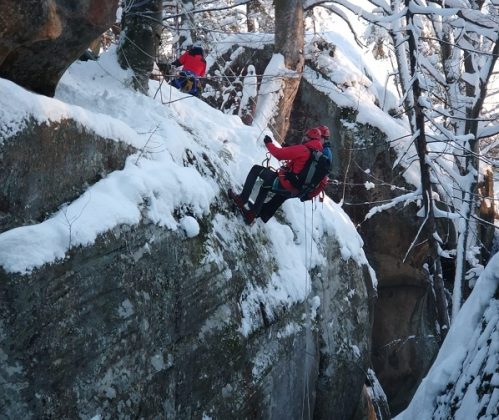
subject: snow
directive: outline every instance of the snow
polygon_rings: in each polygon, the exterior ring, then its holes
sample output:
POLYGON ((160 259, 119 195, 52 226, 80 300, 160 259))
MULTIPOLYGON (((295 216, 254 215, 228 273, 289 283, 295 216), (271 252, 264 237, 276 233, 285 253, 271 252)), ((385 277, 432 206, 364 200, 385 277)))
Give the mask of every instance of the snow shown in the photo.
POLYGON ((180 225, 185 232, 188 238, 192 238, 198 235, 200 231, 200 229, 199 225, 197 221, 194 217, 190 216, 185 216, 179 221, 180 225))
MULTIPOLYGON (((485 351, 485 347, 480 348, 480 342, 476 345, 479 325, 483 318, 490 320, 488 327, 497 331, 497 324, 499 320, 499 306, 493 297, 499 286, 499 254, 495 254, 479 278, 471 294, 462 307, 448 333, 432 367, 420 385, 408 408, 396 417, 397 420, 411 420, 415 418, 423 420, 433 419, 438 396, 444 394, 447 386, 456 382, 458 374, 464 369, 471 378, 478 369, 476 363, 484 358, 479 353, 485 351), (466 360, 469 354, 473 355, 466 360), (477 351, 473 350, 478 347, 477 351)), ((476 386, 473 382, 464 394, 455 418, 464 419, 477 418, 479 404, 475 392, 476 386)), ((493 337, 494 341, 487 350, 496 356, 494 366, 488 366, 491 372, 497 367, 497 347, 499 343, 499 335, 485 332, 483 337, 493 337)))
POLYGON ((364 186, 366 190, 370 190, 375 188, 375 184, 371 182, 367 181, 364 184, 364 186))
MULTIPOLYGON (((271 60, 268 64, 265 70, 259 93, 259 97, 253 122, 253 125, 261 130, 262 134, 268 123, 272 123, 270 119, 273 114, 273 111, 282 95, 283 81, 277 77, 267 77, 273 75, 287 75, 290 71, 285 67, 284 58, 281 54, 274 54, 271 60)), ((284 139, 277 139, 282 141, 284 139)))
MULTIPOLYGON (((58 86, 55 99, 31 93, 6 80, 0 79, 1 138, 5 141, 12 141, 16 132, 22 129, 25 119, 30 117, 41 123, 72 118, 87 129, 107 138, 127 143, 138 149, 137 153, 128 157, 122 170, 114 171, 90 187, 76 200, 65 205, 41 223, 16 228, 0 234, 0 264, 6 272, 26 274, 47 263, 53 263, 66 257, 68 250, 77 246, 91 246, 99 235, 122 224, 136 225, 145 217, 159 226, 183 233, 186 241, 199 235, 201 218, 211 219, 215 232, 231 246, 241 229, 247 229, 251 235, 262 233, 270 238, 268 251, 279 265, 265 287, 248 290, 248 298, 242 304, 244 316, 240 330, 247 334, 255 327, 252 315, 262 300, 271 314, 275 307, 305 300, 310 292, 308 270, 325 262, 321 242, 324 235, 334 236, 339 242, 342 258, 368 264, 362 249, 363 243, 350 220, 340 207, 328 198, 322 203, 288 200, 283 206, 285 224, 273 219, 266 224, 259 221, 249 228, 237 217, 229 219, 217 213, 213 206, 223 190, 229 187, 240 189, 251 166, 262 161, 266 151, 260 136, 268 123, 264 116, 259 117, 261 126, 246 127, 237 116, 225 115, 197 99, 154 81, 150 82, 149 97, 127 88, 131 76, 117 65, 114 49, 110 49, 98 61, 76 62, 68 70, 58 86)), ((283 72, 282 56, 276 56, 268 71, 283 72)), ((120 316, 126 317, 134 310, 125 301, 120 310, 120 316)), ((220 261, 221 256, 213 252, 206 260, 220 261)), ((264 110, 270 113, 273 103, 271 99, 264 110)), ((275 86, 269 85, 271 97, 275 86)))
MULTIPOLYGON (((339 205, 326 197, 324 203, 287 200, 282 207, 285 223, 274 218, 264 225, 260 220, 248 228, 238 217, 229 218, 216 212, 214 204, 226 187, 240 189, 251 166, 266 156, 262 140, 272 122, 269 118, 279 98, 282 85, 278 77, 264 78, 253 126, 243 125, 239 117, 225 115, 197 99, 154 81, 150 82, 149 97, 129 89, 131 74, 118 67, 114 50, 110 48, 98 61, 76 62, 68 70, 58 86, 55 99, 33 94, 6 80, 0 79, 0 144, 11 141, 29 117, 41 124, 71 119, 102 137, 131 144, 138 152, 128 158, 123 169, 112 173, 90 187, 76 200, 65 205, 42 223, 19 227, 0 234, 0 264, 6 272, 26 274, 44 265, 63 259, 72 247, 92 245, 99 235, 122 224, 137 225, 145 216, 159 226, 182 233, 185 240, 191 240, 200 234, 200 219, 209 220, 216 235, 229 249, 243 231, 256 237, 264 234, 269 240, 267 252, 274 257, 278 267, 264 286, 255 286, 249 281, 240 304, 243 316, 240 328, 241 334, 248 335, 261 323, 260 304, 264 306, 270 317, 277 308, 310 299, 310 270, 325 262, 322 240, 325 235, 335 236, 339 243, 341 258, 367 264, 362 241, 351 221, 339 205)), ((378 61, 353 41, 350 30, 342 20, 328 13, 320 22, 321 32, 307 35, 308 46, 318 37, 336 46, 334 55, 317 55, 317 64, 326 74, 327 80, 309 67, 305 68, 303 77, 339 105, 356 110, 356 121, 379 128, 404 156, 404 144, 411 144, 407 121, 389 117, 385 111, 398 108, 401 103, 393 84, 393 70, 387 61, 378 61)), ((457 381, 463 365, 476 374, 483 366, 478 361, 484 361, 486 371, 496 370, 499 339, 496 327, 488 352, 497 357, 488 357, 477 329, 484 316, 490 320, 489 326, 497 325, 497 305, 492 305, 499 281, 499 256, 496 255, 482 272, 470 296, 456 316, 434 364, 418 389, 411 404, 397 419, 431 419, 441 397, 450 382, 457 381)), ((234 34, 211 46, 214 54, 207 57, 208 66, 234 44, 262 48, 273 40, 273 34, 234 34)), ((476 418, 479 402, 476 397, 477 377, 469 385, 455 414, 460 419, 476 418)), ((294 75, 285 68, 283 56, 275 54, 266 69, 265 75, 294 75)), ((400 203, 418 199, 421 190, 416 189, 391 203, 374 209, 366 217, 400 203)), ((413 164, 404 173, 405 180, 414 186, 419 186, 419 173, 413 164)), ((485 414, 492 417, 499 401, 499 392, 495 388, 485 414)), ((251 74, 244 81, 244 99, 254 96, 254 85, 251 74)), ((120 307, 118 315, 127 318, 135 309, 126 299, 120 307)), ((265 369, 267 354, 262 354, 253 374, 256 378, 265 369)), ((222 325, 227 314, 222 310, 205 326, 222 325)), ((150 359, 157 371, 165 369, 166 363, 159 354, 150 359)), ((221 262, 223 257, 208 247, 207 261, 221 262)), ((480 133, 485 136, 497 133, 497 126, 483 126, 480 133)), ((279 334, 284 337, 301 327, 290 323, 279 334)), ((408 84, 408 68, 401 68, 399 76, 408 84)), ((312 297, 312 312, 320 305, 320 298, 312 297)), ((497 388, 499 377, 495 372, 490 383, 497 388)), ((309 47, 306 52, 309 58, 318 52, 309 47)), ((452 1, 448 6, 461 7, 460 1, 452 1)), ((373 270, 369 267, 374 286, 377 281, 373 270)), ((365 182, 365 189, 373 189, 374 183, 365 182)), ((377 1, 383 8, 390 9, 385 1, 377 1)), ((445 145, 434 142, 433 151, 445 145)))
POLYGON ((240 104, 239 115, 241 116, 243 111, 253 104, 256 100, 257 95, 258 91, 258 86, 255 67, 250 64, 247 68, 247 73, 243 80, 243 87, 241 100, 240 104))
MULTIPOLYGON (((39 95, 35 95, 7 80, 0 79, 0 134, 0 144, 24 127, 27 119, 32 117, 37 123, 48 122, 56 122, 70 118, 84 126, 92 127, 93 131, 100 136, 124 141, 136 147, 140 147, 134 132, 124 123, 108 115, 96 114, 89 109, 76 106, 68 107, 65 102, 39 95)), ((108 93, 104 89, 104 94, 108 93)))

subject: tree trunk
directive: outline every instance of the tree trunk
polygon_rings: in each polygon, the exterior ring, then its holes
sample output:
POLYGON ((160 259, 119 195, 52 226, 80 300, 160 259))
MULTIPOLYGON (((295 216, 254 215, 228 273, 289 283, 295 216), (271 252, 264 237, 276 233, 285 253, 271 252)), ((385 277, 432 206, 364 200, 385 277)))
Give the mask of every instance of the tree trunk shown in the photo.
MULTIPOLYGON (((485 99, 487 95, 487 86, 499 53, 499 39, 496 39, 491 55, 487 57, 482 69, 478 92, 475 86, 466 83, 466 96, 473 99, 473 106, 467 108, 466 113, 465 134, 472 134, 473 137, 464 145, 465 157, 465 171, 464 176, 472 176, 467 190, 463 192, 463 208, 461 212, 463 219, 460 225, 458 243, 458 252, 456 258, 456 272, 454 282, 452 314, 452 320, 454 320, 461 306, 466 273, 467 271, 466 256, 469 248, 468 243, 470 236, 471 225, 471 220, 478 208, 476 199, 477 195, 479 168, 479 157, 478 120, 482 110, 485 99)), ((467 73, 473 74, 479 66, 477 64, 478 57, 474 57, 474 54, 467 54, 465 61, 465 69, 467 73)))
POLYGON ((478 239, 483 245, 481 252, 481 259, 484 266, 492 255, 491 251, 493 245, 495 230, 494 226, 496 210, 496 206, 494 198, 494 173, 489 168, 485 174, 483 182, 479 186, 479 196, 482 200, 480 206, 479 215, 480 219, 486 222, 480 226, 478 233, 478 239))
POLYGON ((148 82, 155 62, 160 41, 161 30, 162 4, 162 0, 151 0, 145 3, 141 2, 135 7, 132 2, 127 8, 127 11, 122 18, 122 23, 121 40, 118 52, 118 59, 121 67, 125 69, 129 68, 133 70, 134 74, 133 79, 133 87, 137 90, 147 94, 148 90, 148 82))
POLYGON ((282 81, 283 88, 278 107, 278 113, 275 118, 274 127, 275 134, 279 139, 284 139, 289 127, 289 119, 293 103, 296 96, 301 79, 304 65, 304 57, 303 53, 304 45, 304 17, 303 4, 302 0, 275 0, 275 51, 283 55, 285 67, 296 73, 292 74, 284 75, 282 81))
MULTIPOLYGON (((425 117, 423 108, 419 105, 422 97, 422 91, 418 77, 414 77, 412 85, 414 115, 413 132, 418 133, 415 138, 417 151, 420 165, 422 192, 425 212, 425 227, 423 231, 428 242, 429 246, 429 256, 428 267, 436 302, 436 310, 440 328, 440 341, 442 342, 448 330, 450 322, 449 323, 448 306, 445 291, 442 269, 439 252, 439 244, 436 238, 438 237, 434 211, 433 188, 430 175, 431 170, 428 161, 428 154, 425 130, 425 117)), ((408 33, 408 45, 410 53, 409 58, 411 75, 416 75, 418 67, 417 62, 418 49, 416 40, 418 36, 412 29, 408 33)), ((408 7, 407 18, 408 27, 416 27, 413 21, 413 16, 408 7)), ((409 0, 406 0, 406 6, 409 6, 409 0)))

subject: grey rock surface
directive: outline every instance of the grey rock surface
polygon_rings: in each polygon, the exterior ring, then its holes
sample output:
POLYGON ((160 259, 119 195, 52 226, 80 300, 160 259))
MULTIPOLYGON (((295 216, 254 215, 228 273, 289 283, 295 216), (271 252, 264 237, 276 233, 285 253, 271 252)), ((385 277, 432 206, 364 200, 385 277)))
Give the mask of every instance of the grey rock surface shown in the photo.
POLYGON ((58 82, 67 68, 88 48, 90 44, 104 32, 115 22, 118 0, 81 0, 77 2, 69 0, 58 0, 26 1, 0 0, 0 77, 8 79, 32 91, 49 96, 53 96, 58 82))
POLYGON ((0 133, 3 137, 0 142, 0 232, 22 225, 39 222, 61 205, 78 197, 86 188, 114 170, 122 169, 128 156, 134 153, 136 149, 125 143, 111 139, 105 139, 86 129, 80 124, 72 120, 65 120, 40 124, 32 119, 24 122, 24 128, 10 136, 5 132, 0 133))
MULTIPOLYGON (((311 288, 307 301, 269 307, 263 300, 251 315, 252 328, 246 335, 242 333, 243 309, 250 289, 268 287, 278 263, 268 250, 269 241, 263 230, 251 231, 231 211, 224 197, 220 197, 206 217, 199 219, 200 233, 193 237, 152 224, 145 216, 138 226, 119 226, 100 236, 92 246, 72 248, 63 260, 39 268, 25 275, 0 272, 0 412, 7 419, 72 418, 91 418, 99 414, 101 418, 194 419, 204 418, 275 419, 292 418, 349 419, 359 404, 369 360, 374 292, 367 267, 342 258, 337 240, 326 236, 320 241, 325 262, 311 271, 311 288), (227 221, 227 229, 234 229, 235 242, 229 244, 216 232, 214 217, 227 221)), ((39 178, 50 192, 57 185, 58 191, 51 200, 51 209, 70 197, 92 178, 79 162, 98 162, 92 166, 99 173, 106 156, 92 140, 93 136, 83 130, 80 141, 87 146, 53 154, 52 166, 66 169, 74 182, 62 183, 56 172, 34 164, 28 172, 16 171, 16 183, 3 193, 9 203, 20 197, 19 188, 39 178)), ((68 139, 76 125, 69 122, 57 127, 57 136, 68 139)), ((116 144, 109 151, 125 156, 128 149, 116 144)), ((25 158, 31 149, 19 145, 18 156, 25 158)), ((14 171, 16 164, 4 155, 4 163, 14 171)), ((12 217, 9 226, 35 216, 26 216, 20 221, 12 217)), ((35 135, 32 142, 42 141, 35 135)))

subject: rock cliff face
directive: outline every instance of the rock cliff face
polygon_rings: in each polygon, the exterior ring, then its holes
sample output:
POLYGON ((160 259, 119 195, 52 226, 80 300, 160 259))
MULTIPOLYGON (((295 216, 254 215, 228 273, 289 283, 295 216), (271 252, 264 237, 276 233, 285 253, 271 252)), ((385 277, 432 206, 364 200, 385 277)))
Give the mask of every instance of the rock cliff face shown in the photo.
POLYGON ((11 137, 0 145, 0 219, 0 232, 22 225, 38 222, 55 210, 62 204, 78 197, 87 186, 96 182, 110 172, 123 167, 126 157, 134 152, 134 148, 121 142, 103 138, 71 120, 48 124, 39 124, 33 120, 27 122, 24 130, 11 137))
MULTIPOLYGON (((342 259, 336 239, 325 236, 321 244, 326 261, 311 272, 311 288, 308 301, 270 307, 254 298, 250 303, 251 290, 268 287, 277 263, 267 249, 268 241, 262 229, 255 233, 244 226, 221 199, 200 223, 201 231, 195 238, 151 224, 146 218, 137 226, 121 226, 99 237, 93 246, 74 249, 62 261, 36 269, 29 276, 0 272, 0 376, 1 412, 8 418, 87 418, 100 414, 104 418, 200 418, 204 417, 251 419, 288 418, 349 419, 360 401, 369 362, 373 293, 368 267, 342 259), (237 243, 226 243, 215 225, 237 233, 237 243), (242 322, 251 322, 252 328, 244 333, 242 322)), ((71 174, 72 182, 62 183, 53 193, 51 208, 66 200, 83 187, 77 182, 92 182, 99 170, 112 170, 120 160, 106 166, 111 154, 126 155, 126 147, 112 146, 82 130, 79 141, 90 146, 81 149, 76 143, 60 154, 57 141, 45 141, 43 151, 50 160, 42 158, 28 171, 19 171, 11 158, 29 153, 29 149, 7 142, 2 147, 11 151, 4 158, 4 164, 17 180, 3 193, 9 203, 16 202, 20 187, 39 178, 48 186, 58 184, 60 177, 48 169, 50 164, 71 174), (97 162, 90 173, 84 172, 79 162, 97 162)), ((19 138, 42 142, 43 133, 55 127, 38 127, 32 122, 19 138)), ((70 138, 76 125, 68 120, 56 128, 60 138, 70 138)), ((8 227, 35 217, 48 209, 39 205, 35 215, 9 218, 8 227)))
POLYGON ((46 0, 34 2, 20 2, 9 0, 0 0, 0 77, 8 79, 30 90, 49 96, 53 96, 58 82, 66 69, 81 55, 94 39, 98 37, 114 23, 119 0, 86 0, 77 2, 64 0, 46 0))
POLYGON ((329 193, 336 201, 344 199, 344 209, 359 227, 368 260, 376 272, 378 281, 378 298, 375 306, 372 355, 373 365, 389 401, 392 414, 396 414, 407 405, 438 350, 435 327, 435 313, 431 291, 426 274, 422 269, 426 253, 425 245, 417 247, 403 260, 417 232, 418 224, 415 207, 410 206, 388 210, 376 214, 368 220, 364 219, 371 206, 367 203, 383 202, 403 193, 406 186, 399 167, 392 167, 396 157, 386 142, 385 135, 377 128, 356 122, 354 110, 336 106, 332 100, 303 79, 293 115, 294 126, 292 131, 301 132, 306 127, 325 123, 331 130, 331 143, 333 154, 332 177, 339 182, 330 186, 329 193), (377 188, 366 188, 366 182, 372 182, 377 188))

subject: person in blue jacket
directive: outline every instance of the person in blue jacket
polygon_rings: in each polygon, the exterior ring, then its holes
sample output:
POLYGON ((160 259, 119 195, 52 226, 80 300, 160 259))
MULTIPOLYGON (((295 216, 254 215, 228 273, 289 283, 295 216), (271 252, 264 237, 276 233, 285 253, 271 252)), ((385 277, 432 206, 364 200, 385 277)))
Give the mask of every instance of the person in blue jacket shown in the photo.
POLYGON ((322 140, 323 142, 323 153, 332 163, 332 154, 330 140, 329 142, 330 136, 330 131, 328 127, 324 125, 320 125, 322 126, 317 127, 321 133, 322 140))

